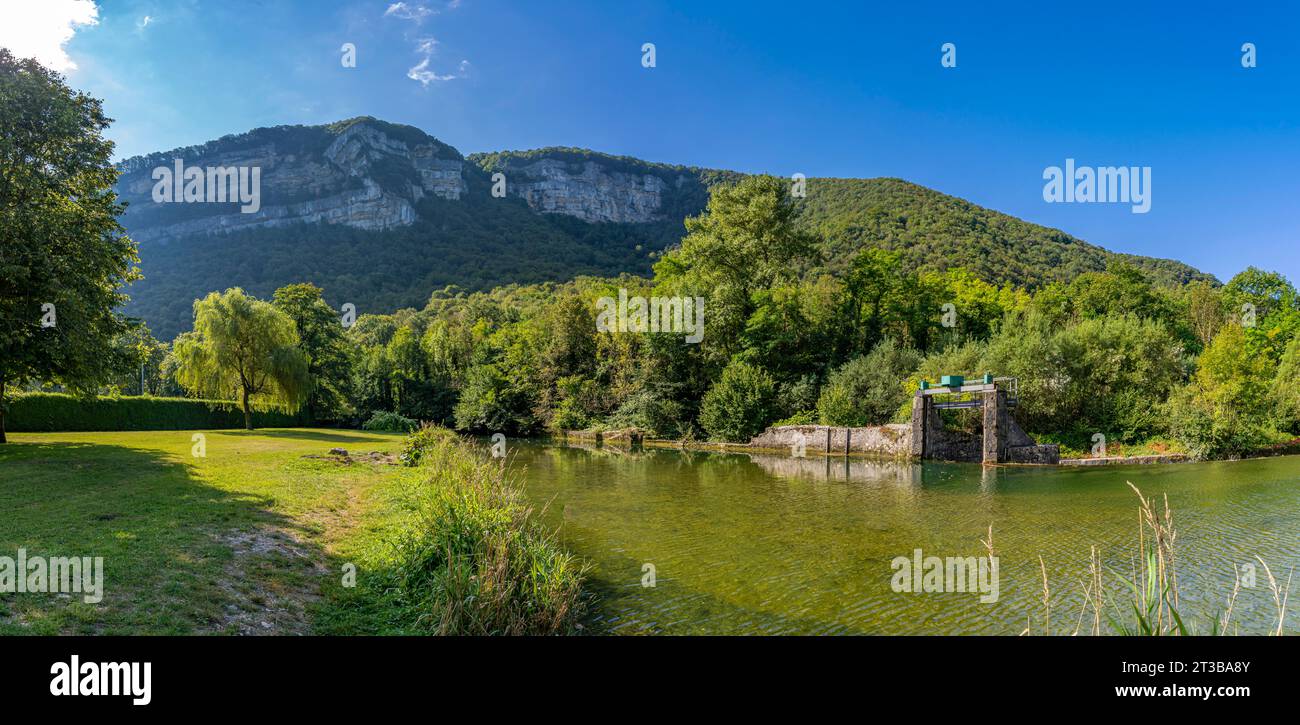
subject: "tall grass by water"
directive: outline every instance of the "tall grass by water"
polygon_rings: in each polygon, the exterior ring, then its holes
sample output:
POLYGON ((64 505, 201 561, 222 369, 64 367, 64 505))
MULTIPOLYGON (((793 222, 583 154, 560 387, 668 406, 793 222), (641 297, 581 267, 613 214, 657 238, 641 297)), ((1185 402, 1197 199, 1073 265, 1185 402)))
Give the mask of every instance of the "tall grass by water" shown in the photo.
POLYGON ((505 459, 492 459, 485 448, 443 429, 426 428, 414 434, 421 440, 419 484, 410 493, 416 514, 395 542, 394 565, 386 572, 385 597, 407 626, 419 632, 443 635, 544 635, 577 633, 584 602, 585 566, 558 544, 554 535, 537 524, 505 459))
MULTIPOLYGON (((1176 549, 1177 533, 1166 495, 1162 507, 1132 484, 1127 483, 1139 500, 1137 542, 1130 573, 1108 572, 1121 583, 1121 597, 1117 598, 1107 591, 1106 574, 1098 549, 1094 546, 1090 553, 1088 579, 1081 583, 1084 602, 1072 629, 1056 633, 1101 635, 1104 619, 1114 633, 1126 636, 1173 636, 1243 634, 1232 620, 1235 605, 1242 586, 1241 574, 1234 564, 1235 583, 1219 613, 1205 621, 1192 620, 1181 612, 1176 549)), ((1288 573, 1285 584, 1280 584, 1263 558, 1256 557, 1265 574, 1268 589, 1276 609, 1275 623, 1269 630, 1247 634, 1282 635, 1292 581, 1292 573, 1288 573)), ((1042 613, 1038 618, 1029 613, 1023 634, 1053 634, 1052 592, 1045 564, 1039 557, 1042 580, 1042 613)), ((992 557, 992 528, 985 544, 992 557)))

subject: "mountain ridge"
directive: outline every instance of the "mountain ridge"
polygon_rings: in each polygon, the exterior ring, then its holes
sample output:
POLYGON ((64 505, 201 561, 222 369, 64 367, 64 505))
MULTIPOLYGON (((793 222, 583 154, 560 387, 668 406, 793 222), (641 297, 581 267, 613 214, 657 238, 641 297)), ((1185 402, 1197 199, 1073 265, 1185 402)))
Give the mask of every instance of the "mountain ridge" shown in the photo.
MULTIPOLYGON (((417 127, 361 116, 328 124, 263 127, 198 144, 119 161, 118 195, 129 204, 121 222, 139 243, 145 279, 133 286, 127 313, 142 317, 165 339, 187 328, 190 302, 210 290, 238 286, 262 296, 289 282, 310 281, 320 285, 333 305, 351 301, 362 311, 383 312, 424 303, 432 292, 451 284, 473 291, 503 284, 566 280, 578 275, 648 274, 655 257, 684 234, 683 220, 704 210, 710 187, 745 177, 741 172, 660 163, 573 147, 465 154, 417 127), (240 213, 238 203, 154 203, 152 170, 177 159, 185 166, 257 166, 261 171, 261 207, 253 214, 240 213)), ((828 272, 842 271, 857 249, 869 246, 897 249, 911 267, 967 266, 987 280, 1033 287, 1102 269, 1114 258, 1133 263, 1163 284, 1214 278, 1179 262, 1113 252, 1071 236, 901 179, 809 179, 800 212, 805 224, 824 239, 821 250, 828 272)))

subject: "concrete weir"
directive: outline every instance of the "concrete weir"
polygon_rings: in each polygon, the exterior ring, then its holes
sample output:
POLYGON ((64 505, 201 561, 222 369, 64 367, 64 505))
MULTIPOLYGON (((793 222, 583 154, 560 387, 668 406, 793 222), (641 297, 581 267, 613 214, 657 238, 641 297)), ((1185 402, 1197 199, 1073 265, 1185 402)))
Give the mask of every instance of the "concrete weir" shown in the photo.
POLYGON ((982 384, 964 385, 958 377, 949 385, 939 388, 922 387, 914 396, 910 423, 851 428, 814 425, 772 427, 750 440, 748 448, 769 450, 786 449, 833 454, 857 453, 890 458, 924 459, 992 464, 1057 464, 1061 461, 1057 444, 1039 445, 1023 431, 1012 416, 1014 382, 1007 379, 995 381, 987 375, 982 384), (978 408, 981 412, 980 433, 973 434, 946 428, 940 410, 956 408, 978 408))
POLYGON ((987 377, 985 383, 973 385, 957 384, 940 388, 923 387, 915 393, 913 400, 910 430, 911 454, 914 458, 986 463, 1058 464, 1060 460, 1059 446, 1055 444, 1039 445, 1019 427, 1010 412, 1015 401, 1008 398, 1008 390, 987 377), (982 412, 982 433, 977 435, 947 430, 939 411, 947 408, 979 408, 982 412), (961 399, 949 402, 935 402, 938 395, 954 396, 961 399))

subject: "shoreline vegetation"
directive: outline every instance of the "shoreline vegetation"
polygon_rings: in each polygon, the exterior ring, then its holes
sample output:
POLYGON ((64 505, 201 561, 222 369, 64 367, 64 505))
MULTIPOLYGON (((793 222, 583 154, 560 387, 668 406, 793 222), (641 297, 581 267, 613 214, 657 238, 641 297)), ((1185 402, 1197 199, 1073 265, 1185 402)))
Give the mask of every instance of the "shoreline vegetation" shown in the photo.
POLYGON ((408 512, 396 532, 384 540, 382 560, 362 564, 356 590, 342 590, 339 618, 369 620, 376 634, 485 635, 556 635, 581 633, 589 599, 584 587, 588 567, 558 544, 555 532, 544 529, 525 500, 515 473, 504 457, 494 459, 485 447, 441 427, 425 426, 407 436, 399 459, 416 469, 416 480, 399 493, 400 506, 408 512))

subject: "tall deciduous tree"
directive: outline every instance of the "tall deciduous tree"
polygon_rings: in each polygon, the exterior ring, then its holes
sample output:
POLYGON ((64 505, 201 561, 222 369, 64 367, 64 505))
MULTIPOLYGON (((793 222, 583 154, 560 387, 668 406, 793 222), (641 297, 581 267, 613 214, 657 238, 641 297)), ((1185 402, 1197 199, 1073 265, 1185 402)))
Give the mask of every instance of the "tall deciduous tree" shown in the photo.
POLYGON ((0 443, 4 442, 3 398, 6 386, 33 379, 56 381, 75 391, 91 395, 121 362, 112 343, 128 326, 115 310, 127 299, 121 288, 138 277, 136 248, 116 219, 123 210, 111 188, 118 175, 110 160, 114 144, 100 135, 111 121, 103 115, 100 101, 70 89, 59 75, 30 60, 17 59, 0 48, 0 357, 0 443))
POLYGON ((178 362, 177 381, 190 392, 201 396, 222 399, 233 394, 241 397, 246 429, 252 430, 252 410, 281 410, 295 413, 307 401, 311 390, 308 355, 300 349, 300 338, 293 319, 272 305, 248 296, 238 287, 222 293, 214 292, 194 303, 195 318, 193 331, 179 335, 174 344, 174 354, 178 362))
POLYGON ((292 318, 299 333, 302 348, 310 358, 309 369, 314 385, 307 407, 315 419, 337 419, 348 412, 347 398, 349 393, 351 368, 351 345, 345 333, 340 317, 323 300, 321 288, 309 283, 285 285, 274 292, 272 304, 292 318))
POLYGON ((808 264, 815 259, 814 236, 803 229, 798 220, 798 207, 790 192, 790 182, 769 176, 752 176, 733 185, 714 188, 705 213, 686 220, 687 233, 678 249, 668 254, 655 265, 656 280, 684 295, 707 295, 705 346, 717 352, 712 355, 715 364, 722 364, 741 347, 744 325, 755 309, 754 293, 796 278, 798 265, 808 264))

